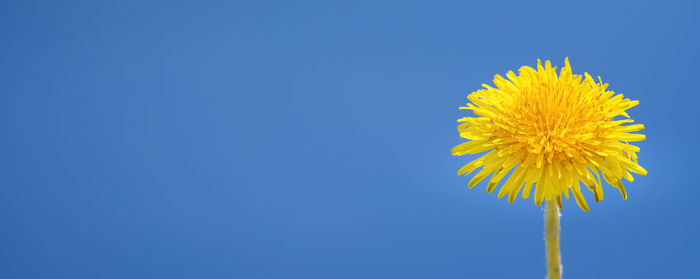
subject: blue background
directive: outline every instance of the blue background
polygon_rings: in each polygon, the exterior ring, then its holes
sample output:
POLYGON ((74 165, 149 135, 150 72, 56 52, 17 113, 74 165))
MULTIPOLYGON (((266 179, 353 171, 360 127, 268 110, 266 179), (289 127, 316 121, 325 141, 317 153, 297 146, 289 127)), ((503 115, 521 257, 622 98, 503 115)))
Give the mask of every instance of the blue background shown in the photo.
POLYGON ((529 198, 512 205, 485 192, 485 184, 467 190, 468 177, 456 177, 456 170, 471 158, 452 157, 449 150, 461 141, 456 130, 456 119, 467 114, 456 109, 466 102, 466 95, 498 75, 545 58, 560 66, 568 55, 575 72, 601 75, 611 89, 642 102, 629 113, 646 127, 640 162, 650 173, 627 186, 630 198, 624 202, 614 188, 606 187, 605 199, 586 214, 572 200, 564 201, 562 248, 565 278, 700 278, 697 268, 700 232, 697 173, 697 118, 700 22, 694 1, 535 3, 529 1, 488 3, 349 1, 345 3, 281 1, 229 2, 129 2, 1 1, 0 20, 0 278, 541 278, 545 277, 541 211, 529 198))

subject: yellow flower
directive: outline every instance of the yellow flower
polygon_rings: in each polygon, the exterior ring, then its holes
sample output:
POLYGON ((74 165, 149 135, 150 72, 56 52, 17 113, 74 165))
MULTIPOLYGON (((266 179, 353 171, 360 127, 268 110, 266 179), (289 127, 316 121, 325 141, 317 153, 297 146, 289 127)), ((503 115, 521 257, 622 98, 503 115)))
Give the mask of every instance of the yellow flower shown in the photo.
POLYGON ((460 136, 471 141, 460 144, 452 149, 452 154, 458 156, 488 152, 460 169, 457 175, 467 175, 482 166, 467 186, 472 187, 493 173, 488 183, 487 192, 493 192, 501 180, 513 169, 512 173, 499 191, 498 198, 508 195, 512 204, 522 189, 522 198, 527 199, 534 188, 534 202, 540 206, 543 200, 549 201, 554 200, 561 209, 561 196, 568 198, 571 190, 578 205, 585 211, 590 210, 580 189, 580 181, 593 192, 596 202, 603 199, 603 193, 601 177, 609 184, 618 189, 625 200, 628 196, 620 178, 635 180, 629 172, 646 175, 647 171, 638 164, 636 154, 640 148, 627 142, 645 140, 645 135, 628 133, 645 129, 642 124, 621 125, 634 122, 625 111, 639 103, 605 89, 609 86, 598 77, 599 84, 587 73, 582 76, 573 74, 567 57, 559 75, 547 60, 544 67, 538 58, 537 70, 526 66, 520 68, 518 76, 511 71, 506 74, 508 80, 497 74, 494 79, 495 88, 483 83, 483 88, 467 96, 470 103, 460 109, 472 110, 477 117, 465 117, 458 120, 460 136), (623 115, 626 119, 616 119, 623 115))

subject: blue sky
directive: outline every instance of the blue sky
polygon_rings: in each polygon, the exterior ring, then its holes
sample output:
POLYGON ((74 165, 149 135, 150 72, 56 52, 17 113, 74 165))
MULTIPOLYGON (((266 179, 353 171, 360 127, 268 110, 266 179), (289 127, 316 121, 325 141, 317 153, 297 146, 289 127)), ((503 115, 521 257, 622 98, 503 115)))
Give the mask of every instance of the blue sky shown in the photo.
POLYGON ((0 278, 544 278, 542 210, 529 199, 510 204, 484 191, 484 184, 467 190, 468 177, 456 177, 456 170, 470 158, 452 157, 449 149, 461 142, 455 127, 467 95, 497 75, 546 58, 559 66, 569 56, 575 73, 588 72, 611 84, 610 89, 642 102, 628 112, 638 122, 646 125, 647 140, 641 143, 640 163, 650 172, 627 186, 629 199, 624 202, 615 189, 607 186, 605 200, 583 213, 571 199, 564 202, 562 221, 562 249, 565 278, 697 278, 700 225, 696 198, 700 193, 696 177, 699 37, 698 3, 690 1, 566 2, 455 2, 360 1, 342 2, 272 1, 125 1, 113 2, 3 1, 0 5, 0 157, 0 278))

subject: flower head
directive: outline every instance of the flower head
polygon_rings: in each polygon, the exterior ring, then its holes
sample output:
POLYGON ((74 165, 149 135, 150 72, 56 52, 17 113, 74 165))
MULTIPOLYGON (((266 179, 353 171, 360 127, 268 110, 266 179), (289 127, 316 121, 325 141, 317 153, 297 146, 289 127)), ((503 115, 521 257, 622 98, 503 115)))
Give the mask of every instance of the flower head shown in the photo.
POLYGON ((468 184, 470 189, 491 174, 487 187, 487 192, 494 191, 507 174, 512 172, 498 192, 498 199, 508 194, 511 204, 522 189, 522 199, 527 199, 534 190, 534 202, 540 206, 543 200, 549 201, 553 200, 561 207, 562 195, 568 199, 571 191, 577 203, 586 212, 590 209, 581 191, 581 183, 593 192, 596 202, 603 199, 602 177, 607 183, 618 189, 625 200, 627 195, 621 179, 634 180, 630 172, 646 175, 647 171, 638 164, 636 154, 640 148, 627 142, 645 140, 645 135, 629 133, 645 129, 642 124, 625 124, 634 122, 625 111, 639 103, 607 90, 608 84, 604 84, 598 76, 598 83, 586 72, 583 76, 573 74, 567 57, 559 75, 547 60, 544 67, 539 59, 537 69, 525 66, 520 68, 518 76, 511 71, 506 74, 507 79, 499 75, 494 76, 495 88, 483 83, 483 88, 467 96, 470 103, 460 109, 471 110, 478 117, 465 117, 458 120, 460 136, 470 141, 458 145, 451 150, 454 156, 487 152, 480 157, 461 168, 457 175, 467 175, 481 167, 468 184))

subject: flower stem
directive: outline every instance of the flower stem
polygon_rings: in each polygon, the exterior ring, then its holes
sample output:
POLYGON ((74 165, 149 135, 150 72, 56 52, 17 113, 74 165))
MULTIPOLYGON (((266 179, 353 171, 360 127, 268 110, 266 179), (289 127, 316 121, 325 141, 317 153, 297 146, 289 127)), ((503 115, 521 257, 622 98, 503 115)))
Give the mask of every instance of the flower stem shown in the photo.
POLYGON ((544 218, 545 220, 545 243, 548 275, 547 279, 561 279, 562 269, 560 251, 560 216, 558 207, 554 201, 546 202, 544 218))

